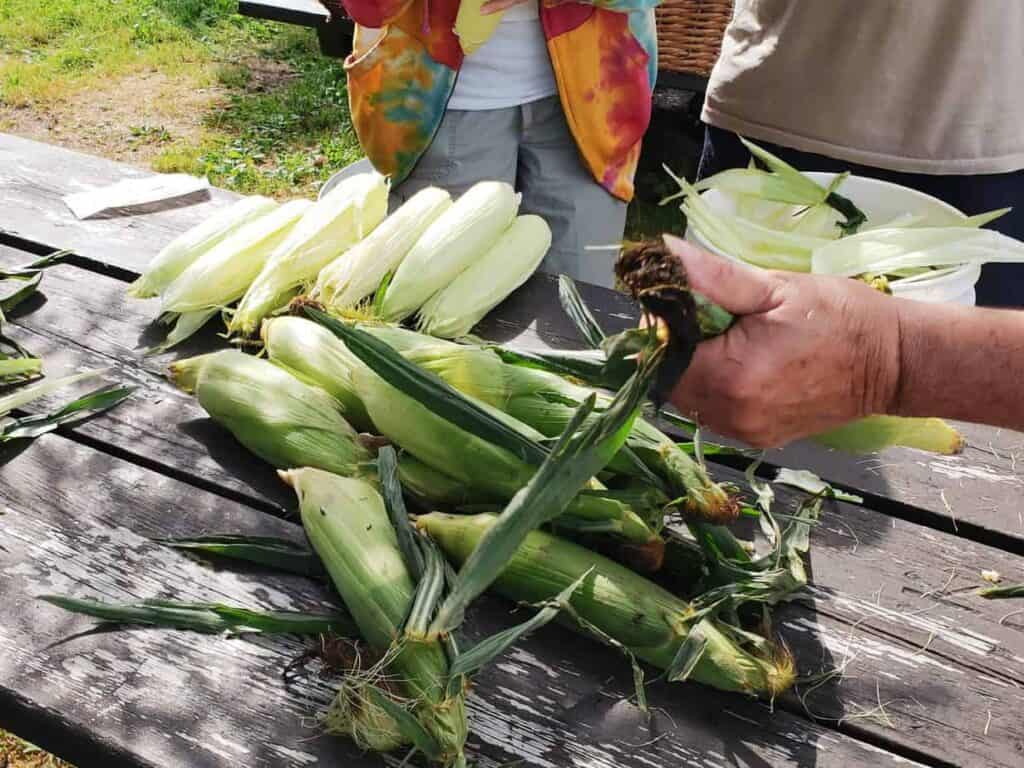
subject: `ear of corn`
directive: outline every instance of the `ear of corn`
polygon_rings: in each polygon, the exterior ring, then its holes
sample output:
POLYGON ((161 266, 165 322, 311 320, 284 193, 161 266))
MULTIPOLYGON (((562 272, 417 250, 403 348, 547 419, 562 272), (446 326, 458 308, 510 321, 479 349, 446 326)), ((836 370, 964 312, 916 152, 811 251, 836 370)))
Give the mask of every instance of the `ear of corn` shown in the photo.
POLYGON ((162 312, 185 313, 225 307, 238 299, 263 268, 271 253, 287 236, 291 229, 312 204, 309 200, 292 200, 244 225, 201 256, 178 276, 166 289, 162 298, 162 312))
POLYGON ((512 222, 518 210, 519 198, 510 185, 499 182, 480 182, 472 187, 430 225, 399 266, 386 291, 382 311, 383 317, 390 321, 401 321, 413 314, 432 296, 450 283, 493 245, 512 222))
POLYGON ((387 273, 395 271, 410 250, 430 225, 452 205, 450 195, 445 191, 431 186, 418 192, 390 215, 366 237, 320 271, 311 297, 335 312, 351 308, 375 292, 387 273))
MULTIPOLYGON (((280 473, 298 494, 303 525, 312 545, 320 557, 361 634, 375 652, 384 657, 385 667, 377 677, 398 688, 400 696, 410 702, 414 716, 440 746, 442 763, 461 764, 467 728, 463 693, 448 691, 449 661, 441 643, 418 640, 403 636, 403 630, 417 591, 404 560, 383 500, 376 486, 365 480, 341 477, 313 469, 303 468, 280 473)), ((357 692, 354 713, 350 701, 345 709, 335 708, 335 714, 344 715, 340 726, 365 746, 392 748, 405 740, 385 710, 357 692)))
POLYGON ((373 431, 373 426, 360 399, 354 390, 351 379, 352 369, 363 364, 333 334, 314 322, 299 317, 284 316, 265 320, 260 333, 270 362, 309 384, 323 389, 335 399, 341 407, 346 420, 356 429, 366 432, 373 431))
POLYGON ((249 286, 229 324, 229 332, 246 335, 256 332, 262 319, 285 304, 299 287, 315 278, 322 269, 372 231, 387 213, 388 183, 384 177, 374 173, 358 175, 346 180, 307 210, 288 236, 270 256, 262 270, 249 286))
POLYGON ((138 298, 156 297, 196 260, 241 227, 273 210, 277 205, 274 201, 262 196, 250 196, 243 198, 232 205, 220 210, 196 226, 180 235, 163 248, 150 263, 145 270, 127 289, 128 295, 138 298))
POLYGON ((896 446, 912 448, 947 455, 959 453, 963 448, 965 441, 962 435, 948 423, 938 418, 916 418, 876 415, 852 422, 815 437, 816 441, 826 446, 854 453, 869 453, 896 446))
MULTIPOLYGON (((690 605, 625 567, 586 548, 544 532, 534 530, 525 539, 492 586, 496 592, 512 600, 530 602, 545 601, 583 577, 583 586, 572 594, 570 602, 577 615, 623 645, 636 656, 661 669, 670 669, 698 616, 690 605)), ((728 637, 714 621, 702 621, 701 627, 707 642, 689 678, 725 690, 772 697, 786 689, 793 681, 792 663, 781 654, 773 658, 742 648, 728 637)), ((493 515, 452 515, 433 513, 419 517, 416 524, 431 536, 455 564, 463 564, 498 519, 493 515)))
POLYGON ((506 298, 532 275, 550 248, 551 242, 551 229, 541 217, 533 215, 518 216, 491 248, 472 263, 447 286, 434 295, 419 311, 419 328, 429 334, 445 338, 454 338, 465 335, 492 309, 506 298))
MULTIPOLYGON (((408 359, 438 376, 460 391, 504 411, 514 418, 551 438, 561 433, 577 408, 593 391, 574 384, 553 373, 505 363, 492 351, 475 347, 455 345, 442 347, 423 345, 405 353, 408 359)), ((626 443, 647 467, 666 482, 674 495, 686 498, 687 509, 695 516, 721 522, 733 520, 738 512, 737 503, 723 488, 712 481, 704 467, 678 447, 673 440, 642 418, 637 418, 626 443)), ((636 474, 636 469, 621 452, 608 468, 624 474, 636 474)), ((598 410, 607 408, 611 398, 598 394, 598 410)))
POLYGON ((482 7, 488 0, 463 0, 459 5, 454 28, 454 32, 465 55, 471 55, 490 39, 500 23, 504 13, 498 12, 484 15, 481 11, 482 7))
POLYGON ((360 443, 354 430, 343 418, 339 407, 332 397, 320 389, 306 385, 288 373, 268 362, 234 350, 226 350, 171 364, 172 378, 186 390, 193 389, 200 404, 214 420, 226 427, 247 448, 277 468, 311 466, 348 475, 358 474, 373 457, 360 443))
MULTIPOLYGON (((477 502, 496 499, 510 500, 536 473, 537 467, 522 460, 503 448, 495 445, 452 423, 418 401, 397 390, 364 366, 354 370, 352 379, 356 390, 377 430, 421 462, 465 486, 466 490, 459 494, 449 485, 435 495, 421 488, 421 495, 438 503, 456 494, 477 502)), ((616 534, 644 545, 657 537, 645 520, 652 516, 647 510, 637 511, 629 503, 600 494, 603 486, 593 479, 589 486, 596 493, 576 497, 567 507, 565 525, 616 534)), ((486 403, 476 402, 477 406, 532 440, 541 440, 542 435, 486 403)))

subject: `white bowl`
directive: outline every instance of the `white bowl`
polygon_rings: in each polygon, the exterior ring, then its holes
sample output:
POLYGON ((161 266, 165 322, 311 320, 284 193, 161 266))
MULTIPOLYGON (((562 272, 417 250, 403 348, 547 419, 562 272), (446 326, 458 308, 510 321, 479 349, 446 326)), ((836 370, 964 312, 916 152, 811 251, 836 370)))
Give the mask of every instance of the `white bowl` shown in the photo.
MULTIPOLYGON (((963 218, 963 214, 954 207, 932 196, 897 184, 870 178, 851 175, 840 187, 839 192, 853 200, 867 216, 870 224, 881 224, 905 215, 923 216, 936 227, 963 218)), ((975 285, 980 277, 981 269, 977 264, 968 264, 934 279, 924 279, 901 285, 901 281, 894 281, 891 285, 894 296, 930 302, 951 302, 969 305, 975 305, 975 285)), ((732 200, 713 189, 702 193, 703 198, 714 211, 734 215, 735 207, 732 200)), ((703 248, 726 258, 737 259, 715 247, 688 225, 685 238, 703 248)), ((807 172, 808 177, 827 187, 835 177, 835 173, 807 172)))

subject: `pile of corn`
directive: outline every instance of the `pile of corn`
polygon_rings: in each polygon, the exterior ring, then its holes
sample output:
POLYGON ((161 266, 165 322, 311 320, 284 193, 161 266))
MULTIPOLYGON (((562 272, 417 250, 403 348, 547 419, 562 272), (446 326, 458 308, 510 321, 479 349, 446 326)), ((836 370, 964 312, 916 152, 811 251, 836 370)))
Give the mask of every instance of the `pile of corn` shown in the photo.
POLYGON ((617 395, 592 390, 552 373, 509 363, 486 346, 454 343, 390 324, 336 320, 314 311, 317 321, 288 314, 264 320, 260 331, 266 358, 227 349, 171 364, 171 378, 253 453, 270 463, 296 492, 307 537, 351 615, 372 660, 351 671, 324 720, 327 729, 372 750, 416 748, 440 765, 463 765, 467 729, 464 700, 471 673, 511 643, 500 635, 466 652, 458 649, 455 634, 466 606, 485 589, 542 608, 515 636, 561 612, 585 634, 607 638, 631 659, 663 669, 669 680, 692 680, 728 691, 770 698, 789 687, 794 676, 791 660, 769 637, 758 636, 713 590, 745 591, 735 573, 754 574, 748 552, 724 525, 739 509, 731 491, 710 479, 703 465, 639 414, 651 373, 643 365, 617 395), (668 544, 667 516, 676 515, 692 527, 682 563, 668 544), (672 592, 657 580, 688 569, 690 583, 672 592), (730 561, 730 571, 713 561, 729 548, 746 562, 730 561), (418 512, 410 526, 405 504, 418 512))
MULTIPOLYGON (((645 416, 646 396, 680 374, 671 339, 643 330, 607 339, 567 281, 563 284, 564 305, 594 349, 560 355, 529 354, 465 339, 472 327, 534 272, 550 246, 551 232, 539 216, 519 215, 519 198, 508 184, 480 182, 454 202, 446 191, 428 188, 413 196, 388 216, 388 182, 374 173, 350 178, 315 203, 247 198, 168 245, 130 292, 139 297, 159 296, 163 320, 174 323, 166 349, 223 312, 230 335, 263 347, 259 356, 228 349, 172 363, 171 379, 295 490, 311 550, 300 573, 326 572, 351 617, 260 615, 257 611, 163 602, 118 608, 53 597, 60 606, 108 619, 157 621, 166 626, 220 628, 225 620, 251 623, 257 632, 331 629, 359 636, 361 665, 350 669, 322 722, 365 749, 419 751, 436 765, 465 766, 466 694, 474 673, 524 635, 555 617, 621 651, 633 665, 638 704, 644 707, 641 662, 659 669, 664 677, 772 699, 794 680, 793 662, 767 630, 772 605, 792 597, 805 583, 807 533, 825 492, 815 492, 780 526, 770 511, 771 493, 750 473, 763 531, 759 551, 732 528, 741 509, 736 487, 715 482, 702 461, 699 439, 681 446, 645 416), (459 627, 472 601, 487 590, 539 609, 529 620, 467 649, 459 647, 459 627)), ((723 332, 734 318, 688 293, 684 285, 656 285, 686 295, 702 317, 693 332, 703 338, 723 332)), ((252 545, 226 545, 222 535, 210 550, 239 557, 252 545)), ((877 425, 840 438, 857 442, 877 434, 877 425)), ((464 35, 485 34, 467 16, 464 35)))
POLYGON ((446 339, 464 335, 491 310, 531 276, 551 246, 551 231, 542 218, 518 214, 519 197, 507 183, 481 181, 453 202, 447 191, 430 187, 415 194, 388 216, 389 184, 383 176, 369 172, 346 179, 316 202, 296 199, 280 205, 259 195, 242 199, 170 242, 127 291, 135 298, 160 298, 159 320, 173 327, 155 351, 163 351, 189 338, 217 314, 223 314, 230 335, 241 339, 258 333, 262 320, 281 311, 297 296, 304 295, 337 315, 372 314, 393 322, 413 317, 422 331, 446 339))

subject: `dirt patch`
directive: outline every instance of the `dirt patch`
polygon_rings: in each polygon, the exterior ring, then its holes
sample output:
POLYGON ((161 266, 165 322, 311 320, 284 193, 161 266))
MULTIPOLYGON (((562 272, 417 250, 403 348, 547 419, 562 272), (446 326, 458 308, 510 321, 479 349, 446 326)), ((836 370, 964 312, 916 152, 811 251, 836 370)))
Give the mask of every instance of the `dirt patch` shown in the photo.
POLYGON ((288 63, 271 59, 251 57, 242 61, 240 67, 248 73, 246 86, 246 90, 253 92, 265 92, 274 90, 283 86, 296 79, 300 76, 288 63))
POLYGON ((0 103, 0 130, 24 137, 102 156, 114 160, 144 166, 170 144, 180 142, 197 143, 202 132, 204 116, 226 99, 226 89, 217 84, 199 88, 192 78, 174 77, 154 71, 136 74, 75 94, 56 104, 15 107, 0 103))

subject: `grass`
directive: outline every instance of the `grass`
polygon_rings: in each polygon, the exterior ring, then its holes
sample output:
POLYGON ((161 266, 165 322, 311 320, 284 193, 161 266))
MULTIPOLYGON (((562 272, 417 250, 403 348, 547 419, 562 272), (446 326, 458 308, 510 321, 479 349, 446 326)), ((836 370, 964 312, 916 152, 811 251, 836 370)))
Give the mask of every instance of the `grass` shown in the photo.
MULTIPOLYGON (((206 88, 218 94, 196 118, 199 130, 181 138, 159 122, 142 120, 128 127, 127 146, 147 145, 155 149, 150 165, 160 172, 178 171, 208 176, 213 184, 247 194, 259 193, 281 197, 312 194, 330 174, 362 156, 348 114, 344 73, 340 62, 321 57, 314 32, 237 16, 237 0, 14 0, 0 2, 0 109, 54 110, 78 97, 115 100, 135 97, 131 88, 109 87, 156 71, 182 92, 206 88)), ((166 85, 160 99, 174 101, 175 91, 166 85)))
POLYGON ((277 196, 310 195, 335 171, 362 157, 348 112, 344 73, 339 63, 320 57, 314 36, 290 34, 276 45, 275 58, 288 64, 293 77, 279 87, 260 92, 249 89, 252 73, 244 66, 222 66, 217 73, 219 83, 230 92, 227 103, 205 117, 205 138, 197 144, 171 146, 153 161, 153 169, 164 172, 184 172, 208 176, 214 184, 248 194, 256 193, 277 196))

